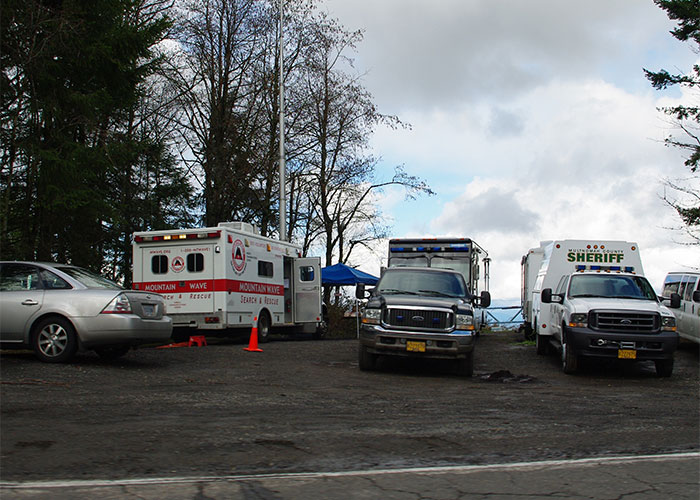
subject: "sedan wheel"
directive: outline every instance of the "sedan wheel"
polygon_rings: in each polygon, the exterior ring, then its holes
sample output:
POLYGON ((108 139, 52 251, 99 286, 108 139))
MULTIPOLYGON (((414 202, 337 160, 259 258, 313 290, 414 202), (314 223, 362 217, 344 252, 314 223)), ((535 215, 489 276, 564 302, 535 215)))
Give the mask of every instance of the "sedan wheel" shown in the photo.
POLYGON ((36 355, 41 361, 53 363, 63 363, 69 361, 77 351, 78 345, 76 333, 71 323, 64 318, 56 317, 43 319, 36 327, 32 340, 32 346, 36 355))

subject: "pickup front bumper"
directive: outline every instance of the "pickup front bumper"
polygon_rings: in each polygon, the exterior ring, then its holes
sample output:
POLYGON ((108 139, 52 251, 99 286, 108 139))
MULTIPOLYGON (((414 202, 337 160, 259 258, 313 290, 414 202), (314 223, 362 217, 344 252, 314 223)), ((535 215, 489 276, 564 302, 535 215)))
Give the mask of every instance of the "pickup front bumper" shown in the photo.
POLYGON ((679 342, 679 338, 677 332, 641 333, 612 333, 584 328, 567 328, 565 332, 565 338, 568 345, 576 354, 584 356, 606 358, 625 358, 619 351, 627 351, 631 359, 646 360, 665 360, 672 359, 679 342))
POLYGON ((474 349, 475 339, 474 332, 463 330, 455 330, 449 333, 442 333, 411 331, 388 329, 378 325, 362 325, 359 340, 361 345, 365 346, 368 352, 373 354, 412 357, 419 357, 441 359, 464 359, 474 349))

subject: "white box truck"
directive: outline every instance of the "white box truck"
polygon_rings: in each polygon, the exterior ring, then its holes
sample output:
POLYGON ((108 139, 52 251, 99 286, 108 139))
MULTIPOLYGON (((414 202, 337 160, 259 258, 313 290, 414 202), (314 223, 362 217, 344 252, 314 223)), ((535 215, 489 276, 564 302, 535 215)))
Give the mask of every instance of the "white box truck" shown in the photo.
POLYGON ((459 237, 438 237, 436 238, 397 238, 389 240, 388 251, 388 267, 428 267, 453 270, 459 272, 463 277, 467 286, 467 290, 473 310, 475 330, 480 331, 487 323, 486 309, 492 300, 488 291, 489 273, 489 263, 488 252, 471 239, 459 237), (480 260, 485 270, 483 274, 484 289, 480 291, 479 282, 482 277, 480 271, 480 260))
MULTIPOLYGON (((561 352, 562 368, 565 373, 577 372, 581 357, 608 358, 630 360, 653 360, 658 376, 669 377, 673 370, 673 356, 678 344, 675 317, 663 303, 644 276, 637 243, 621 241, 557 240, 544 245, 541 265, 533 287, 530 310, 538 354, 547 354, 555 347, 561 352)), ((677 293, 670 296, 671 307, 678 307, 681 301, 677 293)))
POLYGON ((133 234, 133 289, 159 292, 166 298, 168 315, 173 319, 173 337, 179 340, 198 333, 226 333, 244 329, 250 331, 256 317, 259 342, 266 342, 272 328, 302 329, 319 337, 325 332, 322 313, 320 257, 302 257, 300 247, 294 244, 261 236, 253 225, 242 222, 224 222, 215 227, 191 229, 138 232, 133 234))

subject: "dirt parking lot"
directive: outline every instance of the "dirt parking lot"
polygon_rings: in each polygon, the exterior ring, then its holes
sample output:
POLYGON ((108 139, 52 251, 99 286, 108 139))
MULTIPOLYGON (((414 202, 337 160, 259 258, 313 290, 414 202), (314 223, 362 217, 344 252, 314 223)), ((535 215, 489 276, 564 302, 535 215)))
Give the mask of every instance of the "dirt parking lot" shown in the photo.
POLYGON ((2 351, 0 358, 1 385, 1 479, 7 481, 237 474, 303 471, 336 471, 356 469, 505 462, 699 450, 700 446, 698 346, 685 343, 677 353, 675 373, 670 379, 656 378, 653 364, 587 364, 580 375, 568 376, 560 372, 558 358, 537 356, 533 345, 524 345, 516 332, 482 334, 477 345, 474 378, 454 377, 439 364, 388 362, 377 372, 361 372, 357 366, 357 340, 280 339, 262 346, 264 353, 244 352, 245 343, 210 340, 207 347, 134 350, 119 361, 105 362, 92 353, 80 354, 71 365, 50 365, 37 362, 29 352, 2 351))

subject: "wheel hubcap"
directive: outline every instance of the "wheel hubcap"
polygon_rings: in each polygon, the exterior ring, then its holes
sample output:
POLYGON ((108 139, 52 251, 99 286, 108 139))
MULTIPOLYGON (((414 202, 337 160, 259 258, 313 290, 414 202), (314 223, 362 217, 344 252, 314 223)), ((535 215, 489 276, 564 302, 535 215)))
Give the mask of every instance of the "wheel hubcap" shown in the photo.
POLYGON ((43 354, 50 357, 54 357, 60 355, 65 350, 68 340, 67 332, 59 325, 53 324, 45 327, 39 334, 38 344, 39 348, 43 354))

